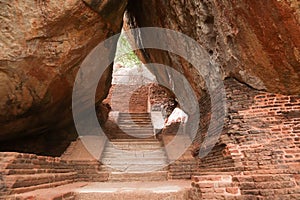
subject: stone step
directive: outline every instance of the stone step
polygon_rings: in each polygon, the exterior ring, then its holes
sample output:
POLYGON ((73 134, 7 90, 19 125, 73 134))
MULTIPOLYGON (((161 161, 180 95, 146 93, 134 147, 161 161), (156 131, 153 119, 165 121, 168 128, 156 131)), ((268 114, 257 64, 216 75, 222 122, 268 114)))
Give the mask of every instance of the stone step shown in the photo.
POLYGON ((119 182, 138 181, 163 181, 167 180, 167 171, 155 171, 153 172, 142 173, 136 172, 130 172, 132 173, 124 172, 111 172, 109 177, 109 181, 114 182, 119 182))
POLYGON ((128 113, 122 112, 118 114, 121 116, 150 116, 150 114, 148 113, 128 113))
POLYGON ((144 123, 142 122, 150 123, 152 122, 150 117, 119 117, 118 122, 131 122, 144 123))
MULTIPOLYGON (((50 188, 51 189, 60 186, 62 186, 73 183, 75 181, 71 180, 63 180, 65 181, 51 182, 47 183, 38 185, 35 185, 28 187, 14 188, 16 189, 11 190, 9 194, 15 197, 19 194, 23 194, 29 192, 38 190, 42 189, 46 189, 50 188)), ((12 199, 15 200, 15 199, 16 198, 12 199)))
POLYGON ((153 127, 151 126, 142 126, 144 127, 137 125, 122 125, 120 126, 119 124, 119 129, 120 127, 121 131, 127 131, 125 132, 132 131, 141 131, 139 132, 152 131, 153 133, 153 127))
POLYGON ((141 141, 141 143, 146 142, 158 142, 158 140, 153 137, 153 136, 152 134, 152 138, 140 138, 139 140, 125 139, 117 138, 119 139, 112 139, 109 141, 113 143, 118 142, 136 142, 140 143, 141 141))
POLYGON ((113 145, 111 144, 105 148, 108 150, 114 150, 114 148, 120 149, 123 150, 127 150, 132 151, 136 150, 138 151, 145 150, 162 149, 162 148, 161 144, 157 143, 159 144, 148 144, 144 143, 146 144, 130 144, 128 145, 124 144, 126 145, 120 144, 115 144, 113 145))
POLYGON ((10 163, 7 165, 6 169, 32 169, 36 168, 41 169, 50 169, 48 168, 56 169, 66 169, 67 167, 61 164, 66 164, 66 162, 62 161, 61 161, 57 163, 53 163, 49 164, 49 163, 45 161, 41 161, 37 160, 37 161, 32 160, 31 159, 29 163, 29 159, 23 161, 19 159, 16 162, 10 163))
POLYGON ((119 117, 118 122, 119 124, 120 122, 127 123, 150 123, 152 122, 150 117, 119 117))
POLYGON ((37 200, 44 200, 48 199, 55 200, 74 200, 75 198, 75 190, 79 188, 83 187, 87 185, 87 183, 81 182, 75 182, 77 183, 64 184, 60 186, 57 186, 53 185, 52 187, 48 188, 37 188, 36 190, 23 193, 19 194, 11 195, 6 197, 7 200, 17 200, 15 199, 22 200, 30 200, 28 199, 37 200))
POLYGON ((145 125, 129 124, 118 124, 118 125, 120 129, 120 130, 127 131, 139 131, 137 130, 142 131, 150 131, 152 130, 153 132, 153 126, 151 125, 145 125))
POLYGON ((124 118, 128 117, 131 118, 129 117, 134 118, 141 117, 141 118, 145 117, 143 118, 150 118, 150 114, 148 113, 119 113, 119 118, 124 118))
POLYGON ((5 177, 5 179, 6 187, 12 189, 12 193, 18 193, 22 192, 31 191, 34 189, 41 188, 45 188, 50 187, 50 182, 52 185, 56 185, 55 182, 58 185, 64 184, 68 182, 73 182, 76 177, 77 172, 70 172, 68 173, 48 173, 40 174, 20 175, 10 175, 5 177), (37 187, 40 185, 42 187, 37 187))
POLYGON ((117 131, 113 134, 115 135, 119 134, 122 135, 120 134, 131 135, 151 135, 153 136, 154 134, 152 129, 150 130, 128 130, 126 129, 121 131, 117 131))
POLYGON ((152 126, 152 122, 148 120, 144 119, 143 120, 131 119, 120 119, 117 124, 118 126, 129 125, 145 126, 152 126))
POLYGON ((155 139, 151 141, 147 140, 141 141, 123 140, 116 140, 112 141, 112 144, 117 145, 146 145, 144 144, 149 145, 147 144, 151 145, 155 145, 157 144, 161 146, 162 145, 161 142, 155 139))
POLYGON ((3 174, 8 175, 28 175, 33 174, 50 173, 65 173, 70 172, 70 169, 47 169, 49 168, 44 169, 32 168, 24 169, 19 168, 15 169, 5 169, 3 172, 3 174))
POLYGON ((125 160, 132 159, 165 159, 166 161, 166 155, 162 153, 158 153, 153 155, 147 155, 141 154, 143 153, 133 155, 121 154, 115 155, 117 154, 109 153, 109 152, 107 153, 105 152, 102 158, 103 159, 122 159, 124 158, 125 160))
POLYGON ((140 149, 136 148, 137 149, 127 149, 126 147, 122 148, 124 149, 118 148, 109 147, 104 150, 103 155, 107 154, 111 155, 110 154, 118 155, 123 156, 121 155, 134 156, 138 155, 145 156, 163 155, 167 155, 162 147, 154 147, 156 148, 151 147, 147 148, 148 147, 144 147, 140 149))
POLYGON ((119 139, 126 139, 126 137, 127 135, 130 139, 131 137, 139 139, 140 137, 140 139, 154 137, 154 134, 150 133, 144 133, 146 134, 140 133, 132 133, 128 134, 124 133, 117 133, 113 135, 119 139))
POLYGON ((149 134, 150 135, 138 135, 134 136, 133 134, 133 136, 125 134, 118 134, 113 136, 119 139, 125 139, 136 140, 153 139, 154 136, 149 134))
POLYGON ((163 171, 168 170, 168 168, 167 164, 162 165, 160 164, 153 164, 149 165, 141 164, 129 164, 127 165, 121 164, 117 165, 103 165, 100 169, 104 172, 133 172, 137 173, 138 172, 142 173, 149 172, 158 171, 162 170, 163 171))
POLYGON ((104 156, 105 157, 101 159, 102 163, 106 165, 123 165, 121 164, 128 165, 134 165, 138 164, 143 165, 157 165, 161 164, 162 165, 167 163, 167 161, 165 159, 161 158, 142 159, 138 158, 124 158, 120 159, 116 158, 112 159, 113 158, 107 158, 104 156))
POLYGON ((122 184, 117 183, 113 182, 103 183, 91 183, 87 186, 79 189, 75 192, 78 194, 76 199, 95 200, 93 199, 125 200, 172 200, 179 200, 188 199, 189 193, 191 187, 189 181, 161 181, 157 182, 153 181, 147 181, 143 182, 122 182, 122 184))
POLYGON ((132 116, 128 115, 119 115, 119 121, 122 120, 151 120, 150 115, 130 115, 132 116))

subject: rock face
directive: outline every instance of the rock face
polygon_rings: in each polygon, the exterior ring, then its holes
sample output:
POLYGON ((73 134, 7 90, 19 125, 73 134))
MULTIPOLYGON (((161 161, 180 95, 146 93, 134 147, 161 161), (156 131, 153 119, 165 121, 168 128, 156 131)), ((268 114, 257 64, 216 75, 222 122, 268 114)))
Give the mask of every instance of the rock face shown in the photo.
MULTIPOLYGON (((189 36, 202 45, 210 56, 212 61, 221 67, 223 74, 223 78, 229 77, 233 77, 256 89, 287 94, 300 94, 300 42, 299 38, 300 26, 300 12, 299 8, 300 4, 298 0, 285 0, 279 1, 275 0, 261 1, 254 2, 249 0, 235 1, 188 0, 186 1, 162 1, 156 0, 146 1, 130 0, 127 16, 127 27, 163 27, 181 32, 189 36)), ((175 68, 184 73, 197 91, 203 86, 198 78, 191 74, 195 74, 182 59, 168 53, 152 50, 147 50, 147 55, 151 61, 162 63, 175 68)), ((164 74, 160 72, 156 74, 164 74)))
MULTIPOLYGON (((71 98, 73 84, 78 68, 85 57, 99 42, 120 31, 124 10, 128 1, 102 1, 102 2, 74 0, 64 1, 9 1, 5 0, 0 2, 1 31, 0 50, 0 124, 1 128, 0 135, 0 141, 16 137, 25 136, 29 134, 46 132, 52 127, 66 126, 72 120, 71 113, 71 98)), ((107 70, 100 83, 101 87, 96 99, 99 103, 106 95, 110 85, 111 71, 107 70)))

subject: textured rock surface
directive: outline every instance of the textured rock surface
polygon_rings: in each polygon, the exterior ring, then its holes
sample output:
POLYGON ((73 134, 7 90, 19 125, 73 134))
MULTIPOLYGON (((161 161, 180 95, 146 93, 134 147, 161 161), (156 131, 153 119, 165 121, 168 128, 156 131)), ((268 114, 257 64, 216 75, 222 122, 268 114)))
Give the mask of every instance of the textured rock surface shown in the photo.
MULTIPOLYGON (((0 50, 0 124, 1 128, 0 135, 0 140, 28 135, 26 134, 47 132, 50 127, 66 126, 72 118, 70 114, 72 88, 74 79, 79 66, 85 57, 99 42, 120 31, 123 13, 128 1, 105 1, 98 3, 91 1, 72 0, 64 1, 14 1, 0 0, 0 7, 0 50)), ((97 101, 103 100, 109 88, 111 74, 108 70, 99 84, 107 86, 98 89, 97 101)))
MULTIPOLYGON (((222 67, 223 77, 233 77, 251 86, 256 89, 287 94, 299 94, 300 90, 300 59, 299 55, 300 47, 299 35, 300 29, 300 16, 299 1, 295 0, 284 0, 252 1, 248 0, 236 1, 189 0, 185 1, 160 1, 156 0, 146 1, 132 0, 129 6, 129 11, 127 15, 127 27, 161 27, 179 31, 193 38, 206 49, 213 62, 222 67)), ((158 51, 148 50, 148 57, 153 61, 166 64, 175 68, 184 73, 195 89, 203 88, 201 81, 182 59, 169 54, 158 51)), ((163 71, 157 74, 163 74, 163 71)))

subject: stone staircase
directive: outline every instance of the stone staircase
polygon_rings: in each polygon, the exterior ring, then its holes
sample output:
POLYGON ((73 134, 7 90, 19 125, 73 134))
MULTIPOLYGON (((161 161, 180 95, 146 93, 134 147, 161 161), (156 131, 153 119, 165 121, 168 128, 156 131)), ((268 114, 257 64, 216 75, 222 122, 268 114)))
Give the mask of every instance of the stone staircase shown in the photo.
POLYGON ((117 139, 131 139, 135 140, 140 139, 147 139, 151 140, 154 139, 153 136, 153 128, 151 120, 150 115, 149 113, 119 113, 119 117, 118 122, 119 130, 114 134, 114 138, 117 139))
POLYGON ((103 165, 103 170, 109 172, 109 176, 108 180, 113 182, 132 181, 160 181, 167 180, 168 173, 165 167, 167 164, 167 157, 162 143, 155 138, 153 134, 153 129, 149 113, 120 113, 118 123, 120 130, 115 133, 114 138, 106 146, 102 155, 101 161, 103 165))

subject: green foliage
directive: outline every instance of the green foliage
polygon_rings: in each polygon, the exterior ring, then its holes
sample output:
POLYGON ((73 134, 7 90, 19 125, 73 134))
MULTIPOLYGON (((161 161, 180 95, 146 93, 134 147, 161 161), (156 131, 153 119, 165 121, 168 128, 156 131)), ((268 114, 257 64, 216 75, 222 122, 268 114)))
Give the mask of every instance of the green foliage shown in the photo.
POLYGON ((125 67, 132 67, 136 65, 141 65, 141 62, 132 49, 130 44, 125 34, 121 33, 118 41, 116 53, 115 60, 115 61, 113 62, 118 63, 125 67))

